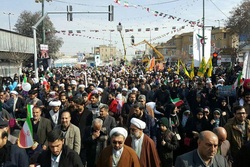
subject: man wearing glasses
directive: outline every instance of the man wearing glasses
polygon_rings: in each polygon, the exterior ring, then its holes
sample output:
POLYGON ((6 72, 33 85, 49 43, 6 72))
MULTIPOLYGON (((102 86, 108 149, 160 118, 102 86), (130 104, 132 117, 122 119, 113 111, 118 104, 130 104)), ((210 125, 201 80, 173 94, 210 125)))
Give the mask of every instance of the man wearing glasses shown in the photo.
POLYGON ((233 108, 234 114, 234 116, 231 120, 230 118, 224 128, 226 129, 227 133, 227 139, 230 143, 231 144, 231 148, 230 148, 233 159, 235 158, 238 152, 243 145, 250 140, 250 120, 247 119, 247 115, 244 107, 242 106, 236 106, 233 108))
POLYGON ((111 145, 108 146, 102 151, 97 163, 97 167, 139 167, 140 165, 139 159, 138 159, 137 155, 133 149, 125 145, 124 144, 125 140, 127 137, 127 130, 121 127, 114 127, 110 132, 110 137, 111 145))

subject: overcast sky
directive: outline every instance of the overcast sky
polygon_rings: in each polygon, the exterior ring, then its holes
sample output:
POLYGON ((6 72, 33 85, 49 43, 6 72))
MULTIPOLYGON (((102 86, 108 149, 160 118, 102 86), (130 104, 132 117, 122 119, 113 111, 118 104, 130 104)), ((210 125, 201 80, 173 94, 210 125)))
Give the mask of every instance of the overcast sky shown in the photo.
MULTIPOLYGON (((108 21, 108 14, 73 14, 73 22, 68 22, 66 18, 66 14, 54 15, 49 15, 56 29, 59 31, 65 30, 66 34, 60 33, 56 34, 64 39, 64 43, 60 51, 68 55, 73 55, 79 52, 91 52, 93 47, 101 45, 114 45, 123 52, 123 47, 119 32, 117 30, 118 23, 121 22, 123 27, 122 34, 123 34, 128 54, 132 54, 136 50, 145 48, 142 44, 136 47, 131 47, 131 36, 135 36, 135 44, 145 39, 152 42, 152 43, 165 42, 174 35, 192 31, 198 26, 191 27, 188 21, 201 21, 203 8, 202 9, 203 0, 120 0, 120 4, 114 2, 114 0, 52 0, 52 2, 45 2, 45 12, 50 11, 66 11, 67 5, 72 5, 73 11, 94 12, 108 12, 108 5, 112 4, 115 10, 113 23, 108 21), (68 30, 73 30, 74 36, 68 36, 68 30), (125 29, 130 30, 130 32, 125 33, 125 29), (82 33, 76 33, 78 29, 82 33), (146 31, 146 29, 150 29, 152 31, 146 31), (182 27, 184 29, 177 30, 182 27), (137 29, 141 29, 140 33, 137 29), (109 30, 115 30, 112 32, 109 30)), ((34 12, 41 11, 41 3, 35 3, 35 0, 2 0, 0 7, 1 12, 0 15, 0 28, 9 30, 9 26, 8 13, 10 13, 10 21, 12 30, 21 12, 25 10, 34 12)), ((239 0, 205 0, 205 26, 223 26, 226 19, 230 16, 229 11, 230 11, 242 2, 239 0)))

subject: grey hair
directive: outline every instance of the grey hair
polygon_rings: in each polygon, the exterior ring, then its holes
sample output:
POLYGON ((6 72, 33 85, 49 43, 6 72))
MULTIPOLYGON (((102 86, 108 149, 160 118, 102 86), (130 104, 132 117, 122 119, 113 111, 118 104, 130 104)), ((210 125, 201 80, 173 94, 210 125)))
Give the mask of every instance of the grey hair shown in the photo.
POLYGON ((99 109, 103 109, 104 108, 107 112, 109 110, 109 106, 107 104, 103 104, 101 105, 100 105, 99 109))
POLYGON ((92 126, 96 124, 96 123, 99 124, 103 125, 103 120, 99 118, 95 118, 92 122, 92 126))

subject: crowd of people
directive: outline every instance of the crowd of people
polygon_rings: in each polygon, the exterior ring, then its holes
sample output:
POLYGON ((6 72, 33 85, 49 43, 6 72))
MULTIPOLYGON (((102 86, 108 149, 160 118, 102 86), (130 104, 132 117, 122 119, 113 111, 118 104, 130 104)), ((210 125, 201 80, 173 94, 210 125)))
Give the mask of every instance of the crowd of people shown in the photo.
POLYGON ((247 83, 237 89, 235 95, 225 96, 218 91, 220 87, 232 85, 239 74, 241 68, 228 69, 218 68, 211 78, 201 77, 188 78, 183 72, 176 73, 174 69, 169 67, 162 71, 145 71, 141 66, 132 66, 112 67, 104 67, 80 69, 69 67, 54 68, 46 71, 39 71, 39 79, 35 78, 34 71, 25 68, 21 76, 16 75, 10 80, 3 80, 0 91, 0 166, 13 165, 22 167, 39 165, 43 167, 54 166, 67 167, 71 166, 98 167, 140 167, 164 167, 219 166, 247 166, 250 152, 248 142, 250 138, 250 92, 247 83), (31 122, 34 145, 26 149, 18 147, 19 133, 27 114, 27 104, 33 105, 31 122), (25 86, 29 83, 29 90, 25 86))

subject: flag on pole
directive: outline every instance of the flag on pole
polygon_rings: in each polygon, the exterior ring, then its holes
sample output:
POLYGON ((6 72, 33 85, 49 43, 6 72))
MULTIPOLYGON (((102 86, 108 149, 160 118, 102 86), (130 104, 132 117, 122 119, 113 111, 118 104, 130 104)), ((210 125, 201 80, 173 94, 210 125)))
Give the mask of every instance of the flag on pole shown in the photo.
POLYGON ((211 77, 212 75, 213 68, 212 63, 212 57, 210 57, 207 63, 206 68, 207 69, 208 67, 207 77, 211 77))
POLYGON ((232 86, 232 89, 236 89, 236 88, 241 86, 243 83, 243 76, 242 71, 241 71, 237 78, 235 82, 232 86))
POLYGON ((201 77, 204 77, 204 75, 206 71, 206 65, 205 58, 203 57, 199 67, 197 75, 201 77))
POLYGON ((147 70, 152 71, 154 69, 155 63, 155 57, 154 57, 152 58, 151 58, 148 64, 147 69, 147 70))
POLYGON ((180 63, 179 58, 177 64, 177 69, 176 74, 180 75, 179 74, 180 68, 180 63))
POLYGON ((26 75, 24 75, 23 82, 23 83, 27 83, 27 79, 26 75))
POLYGON ((191 81, 192 80, 194 76, 194 59, 192 59, 191 67, 190 76, 191 81))
POLYGON ((30 117, 31 114, 28 113, 32 112, 31 107, 29 104, 27 107, 27 117, 25 122, 20 132, 18 142, 18 146, 22 148, 29 148, 34 144, 33 137, 33 132, 32 125, 30 117))
POLYGON ((187 75, 190 79, 190 76, 185 66, 185 64, 183 64, 183 63, 180 59, 180 62, 183 68, 185 75, 187 75))

